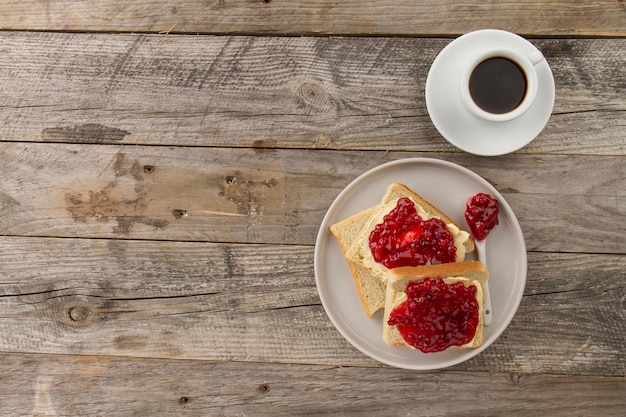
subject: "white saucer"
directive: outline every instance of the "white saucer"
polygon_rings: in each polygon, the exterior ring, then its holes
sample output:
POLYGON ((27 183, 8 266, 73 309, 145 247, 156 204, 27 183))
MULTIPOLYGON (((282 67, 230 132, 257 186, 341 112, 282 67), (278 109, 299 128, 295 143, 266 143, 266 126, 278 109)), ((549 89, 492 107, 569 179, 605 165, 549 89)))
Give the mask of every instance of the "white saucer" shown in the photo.
POLYGON ((488 29, 468 33, 459 37, 446 46, 435 59, 428 73, 425 90, 426 104, 431 120, 440 133, 452 144, 469 153, 487 156, 503 155, 517 150, 528 144, 542 131, 551 115, 555 98, 555 87, 552 72, 545 59, 537 65, 538 89, 535 101, 525 113, 516 119, 505 122, 491 122, 476 118, 467 110, 461 100, 461 83, 462 73, 472 59, 477 55, 477 51, 491 48, 508 47, 529 55, 538 49, 525 39, 510 32, 488 29))
POLYGON ((526 280, 527 266, 526 247, 521 229, 514 213, 502 195, 487 181, 470 170, 450 162, 426 158, 413 158, 393 161, 379 166, 359 176, 340 193, 329 208, 321 224, 315 245, 314 264, 316 284, 321 301, 328 316, 339 332, 355 347, 367 355, 383 363, 402 368, 418 370, 438 369, 448 367, 470 359, 486 349, 503 333, 513 318, 522 299, 526 280), (427 354, 415 349, 391 347, 382 340, 383 312, 379 311, 369 318, 365 314, 351 273, 339 244, 329 229, 331 225, 378 203, 389 185, 395 181, 405 184, 439 208, 460 225, 464 224, 464 212, 467 199, 478 192, 487 192, 497 199, 500 208, 499 223, 490 234, 485 243, 489 253, 487 263, 492 301, 493 321, 483 332, 483 345, 474 349, 451 348, 441 352, 427 354))

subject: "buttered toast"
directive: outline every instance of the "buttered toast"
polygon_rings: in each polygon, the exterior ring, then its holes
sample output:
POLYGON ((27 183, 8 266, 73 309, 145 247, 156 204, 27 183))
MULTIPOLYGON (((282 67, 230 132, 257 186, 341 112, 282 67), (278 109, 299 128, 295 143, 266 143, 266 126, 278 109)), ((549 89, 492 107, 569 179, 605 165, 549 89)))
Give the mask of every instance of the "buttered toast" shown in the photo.
MULTIPOLYGON (((484 287, 490 275, 485 265, 478 261, 465 262, 413 267, 394 268, 389 275, 387 283, 383 324, 383 341, 392 346, 416 348, 426 352, 439 351, 451 346, 466 348, 481 347, 483 339, 485 294, 484 287), (392 316, 406 312, 408 299, 407 290, 409 283, 421 284, 425 280, 432 280, 440 278, 447 285, 463 285, 458 291, 463 293, 464 288, 476 287, 472 296, 470 292, 463 294, 466 301, 474 297, 475 302, 463 304, 460 295, 456 301, 452 291, 443 295, 447 289, 441 290, 441 280, 436 291, 426 292, 411 301, 416 306, 413 311, 432 311, 433 306, 445 305, 436 309, 436 313, 430 318, 430 313, 422 315, 419 319, 419 326, 416 331, 420 336, 413 335, 407 337, 414 342, 412 346, 394 323, 389 323, 392 316), (429 326, 440 326, 435 332, 437 338, 427 339, 429 326), (461 334, 465 337, 465 343, 455 345, 452 341, 462 339, 461 334), (459 303, 451 306, 452 301, 459 303), (471 332, 475 326, 475 333, 471 332), (423 333, 420 329, 426 329, 423 333)), ((423 292, 431 283, 420 288, 423 292)), ((402 320, 391 320, 397 322, 402 320)))

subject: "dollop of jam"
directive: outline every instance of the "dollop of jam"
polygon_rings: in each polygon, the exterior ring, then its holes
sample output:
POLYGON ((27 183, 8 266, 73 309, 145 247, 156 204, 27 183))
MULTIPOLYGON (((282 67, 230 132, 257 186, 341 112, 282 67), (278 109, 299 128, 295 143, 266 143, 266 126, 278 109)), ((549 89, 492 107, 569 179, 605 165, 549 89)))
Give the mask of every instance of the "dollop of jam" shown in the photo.
POLYGON ((399 198, 395 208, 385 215, 382 223, 376 225, 369 237, 369 244, 374 260, 391 269, 397 267, 447 263, 456 261, 456 249, 453 236, 442 220, 435 218, 424 220, 418 215, 413 201, 408 198, 399 198))
POLYGON ((467 287, 461 282, 446 284, 441 277, 429 278, 419 281, 410 281, 406 287, 407 300, 393 309, 388 320, 389 325, 395 325, 404 339, 407 343, 425 353, 442 351, 452 346, 460 346, 468 343, 474 338, 479 321, 478 313, 479 307, 476 297, 476 287, 472 285, 467 287))
POLYGON ((473 237, 478 240, 482 240, 486 238, 490 232, 498 223, 498 218, 499 210, 496 199, 489 195, 481 192, 471 197, 468 200, 466 204, 465 218, 470 229, 473 237))

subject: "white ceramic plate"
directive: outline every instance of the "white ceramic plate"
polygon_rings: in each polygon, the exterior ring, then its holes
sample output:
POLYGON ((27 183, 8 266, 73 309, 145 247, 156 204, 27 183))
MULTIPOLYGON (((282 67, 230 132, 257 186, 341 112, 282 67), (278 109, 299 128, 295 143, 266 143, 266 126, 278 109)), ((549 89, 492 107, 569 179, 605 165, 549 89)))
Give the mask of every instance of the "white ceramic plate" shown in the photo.
POLYGON ((424 158, 411 158, 386 163, 363 174, 346 187, 333 202, 323 220, 317 237, 314 259, 315 278, 320 298, 327 314, 340 333, 354 346, 367 355, 383 363, 402 368, 424 370, 444 368, 463 362, 477 355, 494 342, 506 328, 516 312, 524 291, 527 267, 526 247, 520 226, 511 208, 499 192, 480 176, 461 166, 441 160, 424 158), (369 319, 363 309, 351 273, 338 243, 329 229, 330 225, 378 203, 391 182, 402 182, 439 208, 461 226, 465 225, 464 217, 465 203, 470 196, 482 191, 490 194, 499 200, 499 223, 486 240, 493 314, 492 324, 484 329, 484 344, 475 349, 450 348, 442 352, 426 354, 414 349, 387 346, 382 339, 382 309, 369 319))
POLYGON ((461 80, 463 72, 470 62, 478 54, 477 50, 501 47, 509 47, 527 55, 531 54, 538 49, 524 38, 509 32, 497 30, 478 30, 461 36, 450 43, 440 52, 432 64, 427 77, 425 89, 425 97, 428 113, 434 125, 444 138, 460 149, 473 154, 489 156, 501 155, 515 151, 530 143, 544 128, 551 114, 555 98, 555 87, 552 73, 546 59, 537 65, 538 91, 535 100, 530 108, 518 118, 505 122, 495 122, 478 119, 469 112, 461 100, 461 80))

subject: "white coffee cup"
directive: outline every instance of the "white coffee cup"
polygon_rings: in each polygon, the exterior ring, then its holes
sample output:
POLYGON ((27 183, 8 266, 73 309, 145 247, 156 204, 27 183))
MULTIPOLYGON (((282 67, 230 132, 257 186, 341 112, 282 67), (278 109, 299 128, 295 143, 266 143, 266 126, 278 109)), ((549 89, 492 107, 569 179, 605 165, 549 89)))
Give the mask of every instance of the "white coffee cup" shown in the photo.
POLYGON ((451 42, 437 55, 430 68, 425 87, 425 100, 429 116, 440 134, 453 145, 462 150, 478 155, 490 156, 501 155, 513 152, 529 144, 543 129, 550 118, 555 100, 555 88, 554 79, 549 64, 537 47, 523 37, 507 31, 492 29, 482 29, 464 34, 451 42), (469 90, 469 81, 475 68, 485 61, 494 57, 499 57, 512 62, 519 68, 526 83, 519 101, 505 111, 486 111, 475 102, 469 90))
MULTIPOLYGON (((501 47, 489 49, 478 54, 473 58, 462 72, 461 91, 461 100, 472 115, 480 119, 493 122, 504 122, 518 118, 530 108, 537 96, 538 80, 536 66, 545 60, 540 51, 535 49, 531 54, 525 55, 513 49, 501 47), (521 97, 517 103, 511 101, 497 110, 478 104, 478 97, 488 98, 492 97, 495 103, 500 103, 505 100, 497 96, 504 95, 504 90, 510 86, 502 87, 503 83, 512 77, 518 78, 515 67, 519 70, 519 76, 523 77, 525 82, 525 89, 517 85, 513 95, 521 97), (474 88, 473 93, 469 83, 479 84, 473 79, 478 78, 479 71, 491 76, 482 78, 484 82, 481 88, 474 88), (495 71, 496 65, 505 65, 509 70, 503 74, 501 70, 495 71), (490 62, 492 70, 487 70, 490 62)), ((498 107, 494 103, 492 107, 498 107)))

